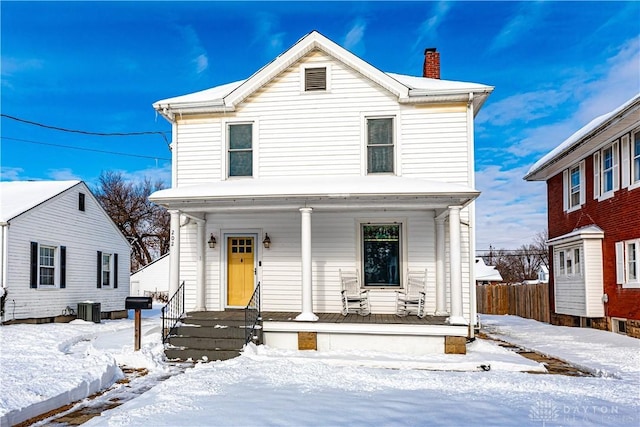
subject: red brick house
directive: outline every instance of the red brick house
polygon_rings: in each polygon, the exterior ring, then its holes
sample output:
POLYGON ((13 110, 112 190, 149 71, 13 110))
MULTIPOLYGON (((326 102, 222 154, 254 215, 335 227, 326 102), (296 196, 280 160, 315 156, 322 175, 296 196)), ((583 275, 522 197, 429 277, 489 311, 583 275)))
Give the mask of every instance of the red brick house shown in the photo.
POLYGON ((550 302, 552 324, 590 327, 609 330, 640 338, 640 214, 637 210, 640 206, 640 93, 615 110, 593 120, 533 165, 524 178, 529 181, 547 181, 549 249, 553 261, 550 266, 550 302))

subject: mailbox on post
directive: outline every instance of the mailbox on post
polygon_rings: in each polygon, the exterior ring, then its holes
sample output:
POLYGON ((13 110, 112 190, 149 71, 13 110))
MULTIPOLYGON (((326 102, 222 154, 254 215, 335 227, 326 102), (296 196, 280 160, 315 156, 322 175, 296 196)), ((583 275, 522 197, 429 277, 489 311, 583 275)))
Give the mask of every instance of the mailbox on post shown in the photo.
POLYGON ((141 348, 141 309, 152 309, 152 297, 146 297, 130 296, 125 298, 125 309, 128 310, 132 309, 135 310, 134 325, 135 325, 134 338, 134 350, 137 351, 141 348))
POLYGON ((125 309, 129 310, 130 309, 138 310, 141 309, 152 309, 152 297, 130 296, 125 298, 125 309))

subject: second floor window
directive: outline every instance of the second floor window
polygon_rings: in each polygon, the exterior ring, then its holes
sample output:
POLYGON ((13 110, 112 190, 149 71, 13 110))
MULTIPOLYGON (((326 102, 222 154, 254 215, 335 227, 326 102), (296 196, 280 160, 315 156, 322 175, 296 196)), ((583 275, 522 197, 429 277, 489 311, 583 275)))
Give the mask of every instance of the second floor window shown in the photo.
POLYGON ((253 127, 251 123, 245 123, 241 124, 228 124, 228 172, 229 177, 248 176, 253 176, 253 158, 252 139, 253 127))
POLYGON ((580 167, 576 166, 571 169, 570 174, 570 190, 569 207, 571 208, 576 206, 580 204, 580 192, 581 186, 580 167))
POLYGON ((585 186, 584 165, 584 161, 581 162, 564 171, 563 176, 563 188, 564 186, 563 202, 565 211, 571 211, 579 208, 585 201, 585 186))
POLYGON ((367 121, 367 173, 394 173, 394 127, 393 118, 369 118, 367 121))
POLYGON ((636 132, 634 136, 634 142, 632 148, 632 183, 640 183, 640 132, 636 132))
POLYGON ((619 158, 618 141, 595 153, 594 156, 594 199, 611 197, 619 187, 619 158))

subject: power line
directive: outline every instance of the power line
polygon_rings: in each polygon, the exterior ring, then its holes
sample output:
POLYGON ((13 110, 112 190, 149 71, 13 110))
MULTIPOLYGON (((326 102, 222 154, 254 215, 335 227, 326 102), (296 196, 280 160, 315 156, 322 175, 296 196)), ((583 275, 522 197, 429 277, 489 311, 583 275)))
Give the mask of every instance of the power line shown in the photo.
POLYGON ((28 120, 2 113, 0 116, 19 122, 44 128, 65 132, 82 134, 86 135, 103 136, 130 136, 153 135, 161 135, 163 138, 169 147, 170 143, 165 134, 168 132, 156 131, 125 132, 121 133, 117 132, 108 133, 102 132, 96 132, 65 128, 44 124, 28 120))
POLYGON ((41 145, 51 146, 77 150, 95 152, 107 154, 140 158, 152 159, 157 160, 164 160, 169 161, 172 159, 159 157, 124 153, 104 150, 102 150, 71 146, 30 140, 3 136, 0 136, 1 139, 10 140, 12 141, 23 142, 41 145))

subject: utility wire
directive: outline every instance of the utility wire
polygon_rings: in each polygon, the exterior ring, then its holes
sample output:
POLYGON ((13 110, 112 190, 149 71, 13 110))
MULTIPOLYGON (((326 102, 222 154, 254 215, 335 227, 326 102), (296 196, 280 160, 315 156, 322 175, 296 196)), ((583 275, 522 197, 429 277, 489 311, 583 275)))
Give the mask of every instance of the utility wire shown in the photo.
POLYGON ((131 157, 170 161, 172 159, 159 157, 124 153, 104 150, 102 150, 71 146, 59 144, 49 143, 36 141, 17 138, 8 137, 4 136, 0 136, 1 139, 29 143, 50 146, 87 151, 108 154, 131 157))
POLYGON ((98 136, 129 136, 152 135, 159 135, 163 137, 168 146, 171 146, 165 134, 168 132, 156 131, 126 132, 127 133, 113 133, 95 132, 65 128, 43 124, 2 113, 0 116, 13 120, 27 124, 49 129, 66 132, 98 136))

